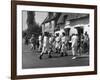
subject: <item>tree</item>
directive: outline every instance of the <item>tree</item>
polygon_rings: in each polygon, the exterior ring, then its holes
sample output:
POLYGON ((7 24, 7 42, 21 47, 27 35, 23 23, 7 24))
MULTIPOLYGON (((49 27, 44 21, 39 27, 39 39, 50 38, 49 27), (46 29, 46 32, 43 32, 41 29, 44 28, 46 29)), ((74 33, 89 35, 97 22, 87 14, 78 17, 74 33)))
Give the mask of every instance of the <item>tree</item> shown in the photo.
POLYGON ((27 23, 28 27, 27 31, 26 31, 28 36, 29 36, 30 38, 33 33, 36 37, 37 36, 42 32, 40 26, 36 23, 35 18, 35 12, 33 11, 27 11, 27 23))

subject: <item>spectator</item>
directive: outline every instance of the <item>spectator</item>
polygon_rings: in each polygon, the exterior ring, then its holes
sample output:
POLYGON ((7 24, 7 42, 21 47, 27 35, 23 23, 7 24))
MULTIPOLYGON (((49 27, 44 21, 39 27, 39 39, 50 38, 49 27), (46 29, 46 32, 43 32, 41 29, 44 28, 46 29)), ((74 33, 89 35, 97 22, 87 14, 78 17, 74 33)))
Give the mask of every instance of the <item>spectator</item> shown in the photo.
POLYGON ((80 36, 77 37, 79 37, 78 42, 78 55, 81 55, 84 51, 83 47, 83 43, 84 37, 82 33, 80 36))
POLYGON ((29 41, 27 35, 25 38, 25 44, 28 45, 29 41))
POLYGON ((84 50, 85 52, 89 52, 89 34, 88 36, 87 32, 85 32, 84 39, 84 50))
POLYGON ((35 51, 35 38, 33 34, 32 33, 32 37, 30 39, 31 46, 31 50, 33 50, 34 49, 35 51))

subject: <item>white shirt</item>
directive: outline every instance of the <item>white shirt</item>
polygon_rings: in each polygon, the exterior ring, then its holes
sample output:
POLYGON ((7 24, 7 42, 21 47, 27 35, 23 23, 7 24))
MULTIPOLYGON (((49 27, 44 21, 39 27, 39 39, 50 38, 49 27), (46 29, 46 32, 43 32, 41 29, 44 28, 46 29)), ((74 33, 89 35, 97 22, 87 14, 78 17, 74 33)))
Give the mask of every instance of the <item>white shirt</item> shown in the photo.
POLYGON ((49 43, 51 43, 53 41, 53 37, 50 37, 49 39, 49 43))
POLYGON ((43 46, 47 46, 48 44, 48 37, 44 36, 43 41, 43 46))
POLYGON ((65 36, 61 38, 61 42, 66 42, 66 37, 65 36))
POLYGON ((72 36, 72 40, 71 38, 72 43, 72 47, 77 46, 78 42, 78 37, 76 35, 72 36))
POLYGON ((55 41, 59 42, 60 41, 60 37, 56 37, 55 41))
POLYGON ((39 41, 43 40, 42 39, 42 36, 39 36, 39 41))

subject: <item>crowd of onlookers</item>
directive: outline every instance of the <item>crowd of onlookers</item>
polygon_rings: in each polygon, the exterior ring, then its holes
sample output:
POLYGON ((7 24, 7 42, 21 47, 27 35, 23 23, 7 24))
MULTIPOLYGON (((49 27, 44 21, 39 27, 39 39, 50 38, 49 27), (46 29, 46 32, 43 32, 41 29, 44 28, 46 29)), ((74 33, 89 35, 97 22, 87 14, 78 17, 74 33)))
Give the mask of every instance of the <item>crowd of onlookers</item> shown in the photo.
POLYGON ((74 33, 70 36, 68 35, 64 32, 62 32, 61 36, 59 33, 53 34, 46 32, 42 35, 41 33, 38 37, 37 39, 33 33, 30 39, 25 38, 25 44, 29 45, 28 44, 32 45, 31 46, 31 49, 34 50, 39 49, 37 50, 41 53, 40 54, 39 58, 42 59, 42 56, 46 53, 47 53, 49 58, 51 58, 53 53, 57 53, 61 55, 59 56, 68 56, 68 52, 69 50, 71 51, 73 56, 72 59, 75 59, 78 54, 81 55, 85 53, 89 53, 89 36, 86 31, 85 33, 80 35, 78 34, 74 34, 74 33))

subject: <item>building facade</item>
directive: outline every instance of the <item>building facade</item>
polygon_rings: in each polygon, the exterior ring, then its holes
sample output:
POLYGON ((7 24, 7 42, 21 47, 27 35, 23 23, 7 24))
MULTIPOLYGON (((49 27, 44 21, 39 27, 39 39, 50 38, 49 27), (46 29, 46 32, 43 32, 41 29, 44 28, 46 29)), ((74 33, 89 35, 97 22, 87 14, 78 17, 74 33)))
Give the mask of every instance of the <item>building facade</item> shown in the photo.
POLYGON ((54 33, 56 28, 57 28, 57 22, 60 15, 60 13, 48 12, 48 15, 44 21, 43 20, 42 27, 42 33, 46 32, 53 33, 54 33))
POLYGON ((70 34, 75 32, 71 29, 74 28, 76 29, 78 34, 80 35, 86 32, 89 34, 89 14, 85 14, 75 13, 62 13, 61 16, 60 16, 57 24, 60 26, 60 30, 63 29, 65 30, 66 34, 70 35, 72 35, 70 34))
POLYGON ((49 14, 48 12, 48 15, 42 24, 42 33, 47 32, 51 33, 60 32, 64 32, 68 35, 71 35, 71 33, 76 32, 71 29, 74 28, 76 29, 78 34, 80 35, 86 32, 89 34, 89 26, 90 28, 89 23, 89 14, 84 14, 80 13, 82 14, 78 13, 54 13, 50 12, 49 14))

